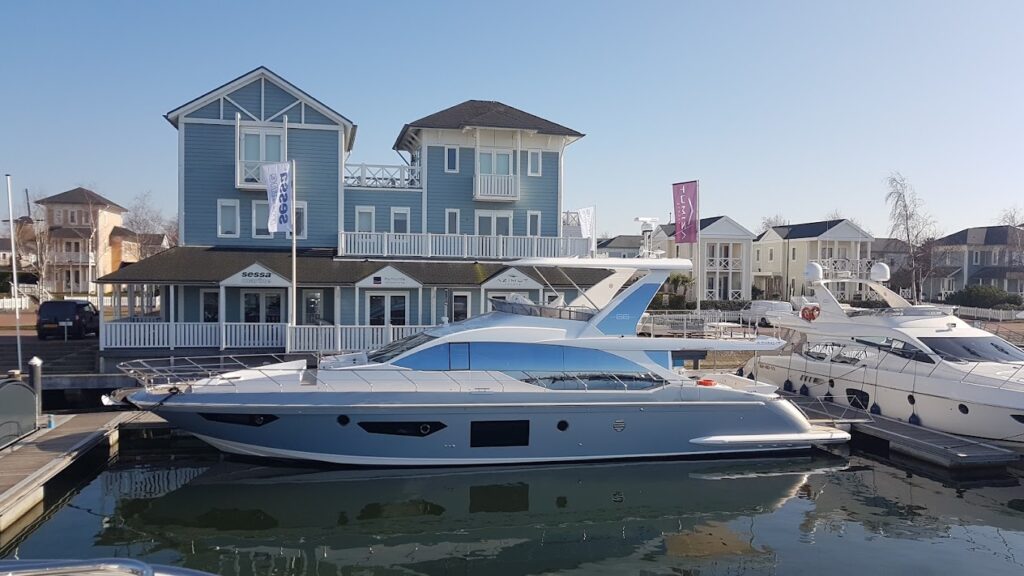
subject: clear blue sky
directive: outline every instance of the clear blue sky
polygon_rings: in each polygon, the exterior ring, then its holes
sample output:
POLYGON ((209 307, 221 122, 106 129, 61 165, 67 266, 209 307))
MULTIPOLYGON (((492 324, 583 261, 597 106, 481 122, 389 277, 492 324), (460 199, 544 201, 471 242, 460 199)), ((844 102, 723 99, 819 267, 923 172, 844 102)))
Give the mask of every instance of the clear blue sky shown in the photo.
POLYGON ((1024 201, 1024 2, 520 2, 324 2, 4 2, 0 11, 0 172, 11 172, 16 190, 56 193, 81 184, 124 204, 149 189, 167 214, 176 209, 176 133, 161 114, 259 65, 266 65, 360 125, 352 162, 397 162, 391 146, 403 123, 471 98, 500 100, 588 134, 566 151, 565 206, 598 205, 600 231, 635 233, 634 215, 665 217, 670 209, 670 182, 700 178, 703 216, 726 214, 755 229, 763 216, 780 212, 794 222, 819 219, 834 208, 859 220, 878 236, 888 232, 883 179, 897 169, 912 181, 944 231, 992 223, 1000 208, 1024 201))

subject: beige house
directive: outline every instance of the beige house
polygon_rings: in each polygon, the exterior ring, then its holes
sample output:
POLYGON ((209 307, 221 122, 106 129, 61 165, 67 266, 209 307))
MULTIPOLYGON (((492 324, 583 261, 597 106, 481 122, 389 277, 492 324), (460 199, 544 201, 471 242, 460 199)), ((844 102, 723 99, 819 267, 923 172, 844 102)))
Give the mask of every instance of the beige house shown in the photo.
POLYGON ((751 300, 752 277, 751 273, 753 233, 728 216, 717 216, 700 219, 700 251, 694 255, 694 244, 676 244, 675 239, 675 224, 661 225, 653 231, 653 250, 661 250, 666 257, 689 258, 694 266, 692 274, 698 279, 691 294, 696 295, 698 289, 703 300, 751 300))
POLYGON ((166 239, 161 235, 137 234, 122 226, 125 208, 88 189, 79 187, 37 201, 45 210, 45 238, 39 263, 44 288, 52 294, 68 296, 89 294, 93 280, 119 269, 123 263, 135 262, 145 256, 149 250, 148 244, 156 242, 166 249, 166 239), (149 236, 160 236, 159 242, 149 236))
MULTIPOLYGON (((872 236, 848 219, 813 222, 773 227, 760 234, 754 241, 753 277, 755 286, 762 290, 765 298, 788 300, 796 296, 812 294, 805 278, 805 269, 809 262, 816 262, 822 266, 826 279, 844 275, 867 278, 872 262, 872 236)), ((844 284, 837 288, 839 298, 851 298, 855 295, 844 284)))

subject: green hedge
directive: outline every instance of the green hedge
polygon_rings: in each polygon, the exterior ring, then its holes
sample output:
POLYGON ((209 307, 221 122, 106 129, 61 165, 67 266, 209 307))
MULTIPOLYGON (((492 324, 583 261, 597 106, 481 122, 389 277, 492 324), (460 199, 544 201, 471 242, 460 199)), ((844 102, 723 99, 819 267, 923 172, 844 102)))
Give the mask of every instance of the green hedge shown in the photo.
POLYGON ((969 307, 988 308, 1014 309, 1022 304, 1020 295, 1010 294, 998 287, 983 285, 972 285, 951 295, 946 299, 946 303, 969 307))

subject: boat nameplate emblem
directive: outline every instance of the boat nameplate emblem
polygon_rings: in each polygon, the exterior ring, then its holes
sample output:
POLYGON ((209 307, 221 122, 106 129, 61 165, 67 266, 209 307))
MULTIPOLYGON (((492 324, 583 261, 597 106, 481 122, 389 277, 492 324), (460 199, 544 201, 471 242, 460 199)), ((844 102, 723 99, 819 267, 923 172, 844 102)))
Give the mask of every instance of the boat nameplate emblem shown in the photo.
POLYGON ((613 423, 613 428, 616 432, 620 432, 624 430, 625 428, 625 424, 624 420, 618 419, 620 420, 615 420, 613 423))

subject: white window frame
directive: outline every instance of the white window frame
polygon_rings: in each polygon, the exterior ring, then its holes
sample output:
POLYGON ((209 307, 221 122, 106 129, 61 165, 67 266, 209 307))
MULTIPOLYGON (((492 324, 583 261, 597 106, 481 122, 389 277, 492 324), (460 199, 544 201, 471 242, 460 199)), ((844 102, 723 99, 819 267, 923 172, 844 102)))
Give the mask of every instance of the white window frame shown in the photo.
POLYGON ((238 199, 226 199, 222 198, 217 200, 217 220, 216 224, 217 228, 217 238, 240 238, 240 203, 238 199), (226 206, 233 206, 235 209, 235 232, 232 234, 225 234, 222 229, 222 208, 226 206))
POLYGON ((444 173, 460 173, 460 148, 457 146, 444 146, 444 173), (450 150, 455 150, 455 164, 454 169, 450 169, 448 161, 450 150))
POLYGON ((795 246, 791 247, 790 260, 792 261, 796 261, 797 259, 797 250, 795 246))
POLYGON ((759 262, 760 262, 761 258, 761 251, 760 249, 756 249, 755 252, 755 260, 759 262))
POLYGON ((536 237, 540 237, 542 228, 542 211, 530 210, 527 213, 527 236, 536 237), (532 216, 537 215, 537 230, 535 231, 531 230, 532 226, 532 216))
MULTIPOLYGON (((486 173, 481 171, 479 175, 511 176, 516 174, 515 165, 515 154, 513 150, 504 148, 484 148, 477 151, 478 156, 486 154, 491 155, 491 172, 486 173), (499 154, 509 155, 509 174, 498 174, 495 170, 497 162, 495 157, 499 154)), ((476 165, 480 166, 479 157, 476 165)))
POLYGON ((266 205, 268 210, 268 220, 269 218, 269 202, 265 200, 253 200, 251 208, 251 238, 256 239, 271 239, 274 237, 274 233, 268 231, 268 235, 263 235, 257 234, 257 226, 256 209, 258 205, 266 205))
POLYGON ((282 126, 245 126, 239 125, 236 136, 236 152, 235 156, 236 168, 236 188, 245 189, 265 190, 265 184, 260 181, 261 172, 257 173, 256 182, 246 182, 245 177, 245 160, 243 159, 244 147, 243 143, 246 135, 255 134, 259 136, 260 148, 260 159, 256 162, 260 165, 268 163, 266 152, 266 136, 271 135, 280 136, 280 162, 287 162, 287 137, 282 126))
POLYGON ((460 233, 461 221, 460 209, 450 209, 445 209, 445 234, 452 235, 457 235, 460 233), (455 228, 453 231, 449 225, 450 217, 453 213, 455 216, 455 228))
POLYGON ((68 223, 71 224, 77 224, 77 210, 75 209, 70 209, 66 212, 68 212, 68 223))
POLYGON ((528 165, 527 176, 539 177, 542 176, 543 151, 539 149, 528 149, 527 152, 528 165), (537 162, 535 167, 533 160, 533 154, 537 154, 537 162))
POLYGON ((390 207, 390 233, 399 233, 395 231, 395 218, 397 214, 404 214, 406 217, 406 225, 407 231, 403 234, 411 234, 411 207, 390 207))
POLYGON ((219 300, 220 296, 220 291, 217 289, 200 289, 200 295, 198 305, 198 322, 209 324, 218 323, 220 320, 220 310, 221 308, 219 300), (206 294, 213 294, 217 296, 218 302, 217 312, 218 318, 216 321, 206 321, 204 313, 204 301, 206 294))
POLYGON ((63 223, 63 219, 62 217, 63 213, 63 209, 55 209, 51 208, 50 211, 53 217, 54 223, 59 225, 63 223))
MULTIPOLYGON (((303 218, 304 228, 301 235, 297 236, 296 240, 304 240, 308 238, 309 218, 308 206, 306 201, 296 201, 295 204, 296 215, 299 211, 303 211, 303 218)), ((288 239, 291 239, 291 232, 286 232, 284 236, 288 239)))
POLYGON ((768 248, 768 262, 773 262, 774 260, 774 248, 768 248))
POLYGON ((281 319, 279 324, 287 324, 288 320, 287 297, 285 289, 250 289, 246 288, 239 291, 239 322, 245 323, 245 295, 250 293, 259 294, 259 313, 260 319, 258 324, 270 324, 266 321, 267 305, 267 295, 277 295, 280 297, 281 307, 281 319))
POLYGON ((974 250, 972 256, 972 265, 980 265, 981 261, 981 251, 979 250, 974 250))
POLYGON ((507 216, 509 219, 509 236, 513 236, 514 224, 514 211, 510 210, 474 210, 474 235, 480 235, 479 228, 479 220, 480 216, 486 216, 491 218, 492 227, 492 232, 489 236, 499 236, 496 232, 496 224, 497 218, 507 216))
POLYGON ((304 325, 313 325, 307 315, 308 311, 306 304, 307 297, 314 294, 319 294, 320 306, 320 312, 321 320, 323 319, 324 309, 324 289, 305 289, 301 290, 301 297, 300 304, 302 313, 301 324, 304 325))
POLYGON ((365 205, 361 206, 356 206, 355 211, 354 226, 356 232, 375 233, 375 206, 368 206, 365 205), (371 226, 369 231, 361 231, 358 229, 359 223, 359 217, 360 213, 369 213, 371 226))
POLYGON ((385 296, 385 322, 384 326, 392 326, 390 313, 391 309, 391 298, 394 296, 401 296, 406 299, 405 316, 405 327, 410 325, 411 306, 413 301, 412 295, 406 291, 364 290, 364 326, 370 326, 370 300, 371 296, 385 296))
POLYGON ((453 291, 451 295, 451 300, 450 304, 451 308, 449 311, 450 315, 449 321, 454 322, 454 301, 456 297, 463 296, 467 297, 467 307, 466 311, 467 315, 467 319, 473 317, 473 309, 472 292, 468 291, 453 291))

